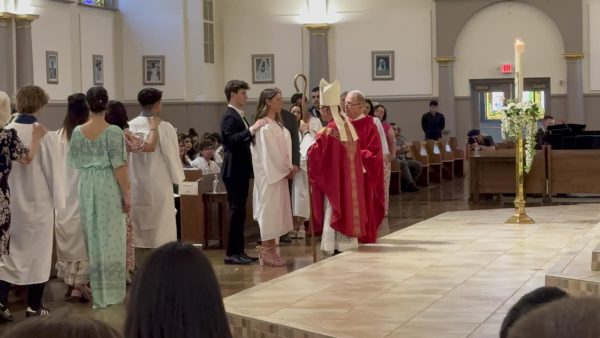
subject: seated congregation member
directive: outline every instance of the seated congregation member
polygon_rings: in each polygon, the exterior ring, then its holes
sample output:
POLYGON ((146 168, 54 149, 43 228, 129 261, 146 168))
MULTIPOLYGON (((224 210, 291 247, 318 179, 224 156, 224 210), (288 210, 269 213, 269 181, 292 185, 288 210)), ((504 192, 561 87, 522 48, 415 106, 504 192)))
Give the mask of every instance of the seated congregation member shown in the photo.
POLYGON ((192 141, 192 145, 194 146, 200 141, 199 136, 199 135, 195 130, 194 128, 189 128, 188 131, 187 135, 190 136, 190 137, 192 141))
POLYGON ((56 266, 58 277, 63 279, 64 283, 68 285, 66 298, 86 302, 91 300, 91 290, 88 286, 89 280, 89 262, 82 228, 78 195, 79 179, 79 172, 67 164, 67 153, 73 130, 78 126, 87 122, 90 114, 86 101, 86 96, 82 93, 77 93, 69 96, 67 100, 67 112, 64 119, 62 128, 57 131, 59 139, 60 151, 57 155, 64 164, 64 186, 66 202, 65 208, 56 210, 55 227, 57 261, 56 266))
POLYGON ((476 146, 481 150, 485 150, 487 151, 492 150, 496 150, 496 146, 494 141, 491 136, 482 134, 479 129, 472 129, 467 133, 468 139, 468 145, 471 150, 474 150, 476 146))
POLYGON ((145 88, 138 93, 138 101, 142 109, 141 115, 129 121, 129 129, 136 134, 141 135, 146 139, 153 133, 158 133, 158 142, 154 152, 132 153, 130 157, 130 173, 132 189, 132 217, 135 248, 136 264, 139 267, 150 250, 177 238, 176 216, 173 185, 182 182, 185 178, 179 154, 177 135, 175 129, 170 123, 163 121, 155 129, 151 123, 151 117, 160 115, 162 107, 162 91, 152 88, 145 88))
POLYGON ((203 174, 218 174, 220 171, 220 169, 216 162, 212 159, 214 155, 214 144, 210 140, 206 139, 199 143, 199 150, 200 156, 195 160, 190 163, 193 168, 197 168, 201 170, 203 174))
POLYGON ((567 297, 538 307, 526 314, 523 318, 518 320, 508 331, 508 338, 593 338, 600 337, 600 299, 595 296, 591 297, 567 297))
POLYGON ((150 255, 142 268, 136 275, 131 289, 124 332, 126 338, 164 338, 168 337, 187 338, 230 338, 231 336, 218 282, 210 262, 203 252, 192 245, 179 242, 171 242, 158 248, 150 255))
POLYGON ((408 157, 410 149, 405 137, 401 134, 402 130, 399 126, 394 126, 396 142, 396 159, 400 161, 401 173, 401 190, 404 192, 413 192, 420 191, 416 183, 420 176, 422 171, 422 164, 418 161, 408 157))
MULTIPOLYGON (((125 107, 120 101, 109 101, 108 108, 105 119, 109 124, 118 126, 123 131, 125 138, 127 153, 151 152, 155 151, 158 140, 158 127, 161 121, 159 117, 153 116, 149 118, 150 124, 150 130, 147 139, 130 131, 129 129, 127 112, 125 107)), ((129 273, 135 269, 135 256, 133 232, 133 228, 131 216, 131 212, 128 212, 126 216, 127 237, 126 238, 126 266, 129 273)))
POLYGON ((70 166, 79 171, 79 187, 78 192, 83 231, 87 249, 90 269, 89 276, 92 292, 94 309, 122 303, 125 297, 126 279, 126 229, 125 214, 131 209, 130 187, 125 140, 122 129, 106 122, 105 118, 108 102, 108 92, 102 87, 93 87, 86 92, 86 99, 91 113, 90 120, 74 129, 70 140, 67 158, 70 166))
POLYGON ((544 138, 548 127, 554 125, 556 122, 553 116, 549 115, 545 115, 543 118, 539 128, 538 129, 536 135, 536 149, 541 149, 544 144, 544 138))
POLYGON ((40 337, 47 338, 121 338, 122 336, 119 332, 107 324, 95 319, 87 317, 75 317, 67 318, 50 316, 47 318, 37 318, 23 322, 7 333, 4 337, 11 338, 36 338, 40 337))
POLYGON ((567 297, 569 297, 567 293, 561 289, 556 287, 540 287, 522 296, 515 304, 514 304, 506 315, 502 323, 500 333, 500 338, 507 338, 509 330, 517 321, 522 318, 528 313, 536 308, 548 303, 567 297))
MULTIPOLYGON (((363 166, 365 171, 364 178, 366 211, 367 213, 367 223, 364 235, 359 236, 359 242, 364 243, 374 243, 377 239, 377 231, 385 216, 384 178, 383 161, 385 151, 382 145, 382 138, 385 143, 385 138, 379 120, 365 114, 365 108, 366 106, 364 94, 356 89, 347 94, 345 101, 345 112, 350 120, 358 135, 358 142, 363 166)), ((387 144, 383 145, 387 148, 387 144)))
POLYGON ((207 139, 213 142, 214 146, 214 154, 213 158, 219 167, 220 168, 223 162, 223 148, 222 139, 220 134, 216 132, 215 132, 208 135, 207 139))
POLYGON ((280 257, 276 250, 276 239, 290 232, 293 228, 293 224, 290 195, 289 181, 293 178, 295 172, 292 162, 292 149, 290 132, 282 125, 279 113, 282 109, 283 103, 281 92, 277 88, 263 90, 259 97, 256 120, 263 119, 267 122, 265 126, 257 131, 252 149, 252 164, 254 171, 253 211, 254 219, 258 221, 261 235, 262 246, 259 258, 262 264, 272 266, 282 266, 286 264, 285 260, 280 257))
POLYGON ((58 136, 54 133, 48 133, 41 137, 37 121, 49 99, 47 94, 42 88, 35 86, 26 86, 19 89, 16 98, 19 116, 4 128, 8 130, 13 129, 20 138, 25 145, 40 142, 39 155, 35 156, 29 165, 15 163, 8 179, 11 199, 10 203, 11 221, 9 252, 0 258, 0 302, 2 306, 0 317, 9 321, 13 319, 11 312, 7 307, 8 298, 11 285, 27 285, 27 303, 26 316, 47 316, 48 310, 42 307, 42 299, 46 282, 49 280, 51 267, 54 225, 54 210, 64 208, 65 204, 63 177, 64 171, 63 164, 57 156, 59 152, 58 136))
POLYGON ((178 137, 179 155, 181 163, 183 168, 192 168, 190 159, 188 158, 184 140, 186 136, 185 134, 179 134, 178 137))
POLYGON ((358 136, 351 123, 348 119, 339 114, 338 103, 340 95, 340 84, 337 80, 330 84, 322 79, 320 83, 320 96, 321 104, 320 109, 323 120, 329 124, 317 134, 315 142, 309 149, 307 155, 311 170, 308 174, 311 185, 311 198, 313 223, 315 228, 315 232, 322 232, 321 250, 329 254, 334 254, 345 251, 358 248, 358 238, 365 230, 367 220, 365 202, 363 165, 358 144, 358 136))
POLYGON ((192 136, 187 134, 183 134, 184 136, 183 140, 186 151, 186 156, 189 161, 190 162, 196 159, 199 154, 198 154, 195 146, 196 144, 193 140, 192 136))

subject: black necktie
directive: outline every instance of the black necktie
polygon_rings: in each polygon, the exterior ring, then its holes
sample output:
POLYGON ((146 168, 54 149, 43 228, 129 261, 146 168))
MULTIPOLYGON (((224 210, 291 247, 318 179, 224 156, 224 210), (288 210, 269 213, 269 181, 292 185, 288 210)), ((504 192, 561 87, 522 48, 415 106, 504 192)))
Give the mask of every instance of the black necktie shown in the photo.
POLYGON ((249 128, 249 124, 245 117, 246 116, 242 116, 243 119, 247 128, 249 128))

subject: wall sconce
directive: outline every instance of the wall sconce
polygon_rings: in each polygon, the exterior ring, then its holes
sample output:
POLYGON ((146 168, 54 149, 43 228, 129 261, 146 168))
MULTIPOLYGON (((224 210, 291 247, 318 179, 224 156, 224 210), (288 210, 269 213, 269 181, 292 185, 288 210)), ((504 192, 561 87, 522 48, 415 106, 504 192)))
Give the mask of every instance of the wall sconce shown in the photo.
POLYGON ((307 5, 306 12, 300 15, 299 18, 300 23, 306 25, 325 25, 333 23, 337 20, 337 14, 332 11, 328 11, 328 0, 307 0, 307 5))

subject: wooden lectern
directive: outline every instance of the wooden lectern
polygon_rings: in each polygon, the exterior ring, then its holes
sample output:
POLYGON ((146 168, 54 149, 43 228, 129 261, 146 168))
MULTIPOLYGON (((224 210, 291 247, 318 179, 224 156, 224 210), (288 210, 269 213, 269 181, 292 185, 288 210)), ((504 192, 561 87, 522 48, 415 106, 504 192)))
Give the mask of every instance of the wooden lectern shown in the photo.
POLYGON ((205 214, 202 198, 202 185, 203 177, 201 169, 184 169, 185 177, 185 181, 179 187, 181 211, 181 241, 196 244, 204 243, 205 226, 204 222, 205 214), (182 185, 186 185, 189 189, 184 189, 182 185))

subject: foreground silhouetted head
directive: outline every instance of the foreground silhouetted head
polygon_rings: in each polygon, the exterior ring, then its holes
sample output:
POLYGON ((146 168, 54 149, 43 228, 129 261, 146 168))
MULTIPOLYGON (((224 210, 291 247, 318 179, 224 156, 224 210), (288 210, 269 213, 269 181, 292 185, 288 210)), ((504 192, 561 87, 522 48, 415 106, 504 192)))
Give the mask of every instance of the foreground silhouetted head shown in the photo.
POLYGON ((131 296, 128 306, 125 334, 126 338, 230 338, 231 336, 219 286, 213 269, 209 261, 202 251, 190 244, 183 244, 179 242, 173 242, 163 245, 152 253, 136 276, 131 291, 131 296))

